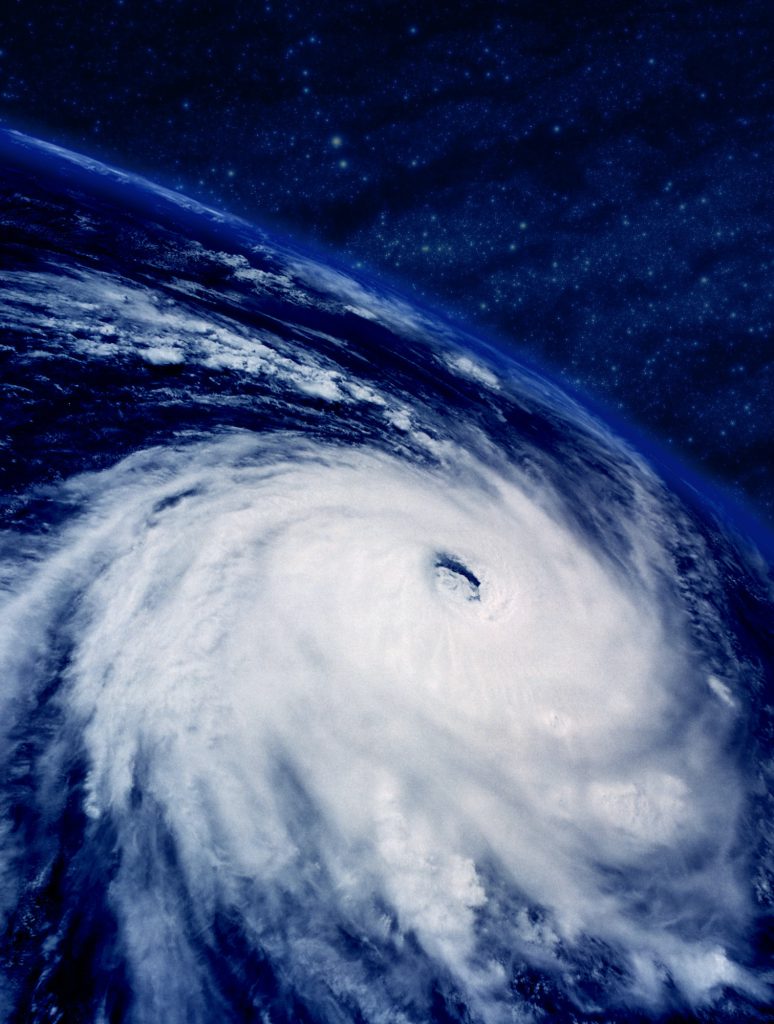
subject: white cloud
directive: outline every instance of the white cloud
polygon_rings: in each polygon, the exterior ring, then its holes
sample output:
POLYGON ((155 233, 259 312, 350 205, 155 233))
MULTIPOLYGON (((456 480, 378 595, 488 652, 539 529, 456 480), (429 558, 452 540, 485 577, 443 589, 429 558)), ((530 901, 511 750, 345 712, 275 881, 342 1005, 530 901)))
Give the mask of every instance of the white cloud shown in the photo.
MULTIPOLYGON (((290 959, 287 970, 302 975, 312 947, 330 966, 341 992, 365 1000, 363 982, 339 958, 322 922, 341 920, 373 942, 391 944, 398 970, 408 936, 457 980, 484 1020, 503 1020, 510 994, 498 944, 543 969, 567 972, 575 945, 590 935, 608 944, 625 967, 619 997, 658 1006, 670 978, 689 1002, 700 1006, 725 983, 759 991, 731 954, 747 907, 731 844, 745 783, 721 752, 727 706, 708 685, 660 585, 666 556, 649 530, 659 515, 645 489, 627 524, 634 545, 628 574, 619 573, 567 526, 547 490, 540 497, 513 471, 495 471, 446 443, 445 468, 432 471, 374 452, 236 434, 218 442, 144 453, 66 487, 90 508, 11 600, 0 650, 5 678, 22 681, 29 661, 74 594, 81 596, 69 628, 75 646, 63 700, 70 720, 82 723, 89 760, 88 810, 95 819, 110 813, 123 859, 110 893, 146 991, 153 991, 160 957, 174 958, 181 976, 193 969, 175 894, 158 875, 154 898, 136 901, 137 875, 147 868, 140 812, 130 799, 140 773, 144 796, 160 809, 177 846, 181 875, 199 913, 225 901, 263 948, 290 959), (438 577, 461 568, 479 582, 448 587, 438 577), (630 907, 645 884, 651 911, 640 918, 630 907), (294 955, 283 942, 288 929, 306 937, 294 955)), ((390 995, 377 989, 367 997, 386 1014, 390 995)))

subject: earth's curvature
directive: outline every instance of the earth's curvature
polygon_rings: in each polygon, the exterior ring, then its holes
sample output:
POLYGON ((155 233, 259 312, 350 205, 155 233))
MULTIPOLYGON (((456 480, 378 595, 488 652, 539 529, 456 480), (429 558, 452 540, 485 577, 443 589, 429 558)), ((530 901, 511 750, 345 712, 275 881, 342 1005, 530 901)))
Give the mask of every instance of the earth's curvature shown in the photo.
POLYGON ((262 232, 135 178, 11 132, 2 136, 0 346, 2 372, 0 698, 3 811, 0 868, 0 1019, 15 1022, 428 1022, 762 1020, 771 1006, 772 547, 727 510, 534 371, 393 294, 274 241, 262 232))

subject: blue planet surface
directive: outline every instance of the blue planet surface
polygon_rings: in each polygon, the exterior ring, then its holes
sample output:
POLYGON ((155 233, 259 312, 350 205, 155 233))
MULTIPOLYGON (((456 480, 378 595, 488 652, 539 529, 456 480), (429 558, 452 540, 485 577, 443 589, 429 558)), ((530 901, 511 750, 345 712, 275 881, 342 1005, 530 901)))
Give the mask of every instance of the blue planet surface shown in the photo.
POLYGON ((478 340, 392 291, 149 182, 9 131, 0 137, 1 595, 0 1019, 11 1022, 350 1022, 729 1021, 770 1019, 772 1003, 772 781, 774 632, 771 539, 752 519, 496 344, 478 340))

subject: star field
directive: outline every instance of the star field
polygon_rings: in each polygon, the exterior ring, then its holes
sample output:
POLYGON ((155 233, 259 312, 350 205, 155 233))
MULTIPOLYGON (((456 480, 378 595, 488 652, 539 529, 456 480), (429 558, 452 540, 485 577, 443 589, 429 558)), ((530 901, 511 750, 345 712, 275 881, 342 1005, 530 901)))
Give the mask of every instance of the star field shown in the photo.
POLYGON ((0 114, 4 123, 87 152, 307 241, 318 242, 343 262, 385 277, 477 330, 510 340, 523 356, 551 368, 560 378, 635 423, 757 507, 768 518, 774 517, 774 361, 772 281, 772 15, 764 2, 584 5, 493 2, 423 5, 402 3, 256 4, 116 1, 99 3, 6 4, 0 56, 0 114))

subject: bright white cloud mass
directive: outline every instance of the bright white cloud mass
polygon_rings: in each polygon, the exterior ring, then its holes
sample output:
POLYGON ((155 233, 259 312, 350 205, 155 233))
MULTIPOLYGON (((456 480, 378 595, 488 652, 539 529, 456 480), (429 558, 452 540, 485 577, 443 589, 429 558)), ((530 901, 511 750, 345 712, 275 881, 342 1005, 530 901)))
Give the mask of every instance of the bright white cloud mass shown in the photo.
MULTIPOLYGON (((451 445, 439 466, 417 467, 376 451, 236 433, 129 457, 114 468, 70 481, 67 496, 87 510, 51 547, 8 605, 4 673, 17 695, 56 622, 72 647, 60 700, 67 726, 82 733, 88 767, 82 798, 94 830, 109 812, 122 858, 109 892, 146 1007, 139 1017, 177 1019, 181 993, 155 981, 162 964, 187 985, 196 957, 186 940, 177 888, 183 885, 203 926, 216 904, 231 907, 246 935, 283 959, 299 986, 333 971, 342 994, 389 1016, 391 979, 367 986, 330 934, 333 923, 400 953, 386 973, 414 970, 404 945, 409 934, 428 958, 453 974, 484 1019, 509 1019, 507 962, 516 957, 557 969, 588 936, 609 946, 627 967, 616 988, 648 1006, 659 1006, 668 980, 693 1004, 708 1000, 719 985, 761 988, 735 960, 733 946, 752 912, 733 838, 745 796, 745 779, 724 749, 736 712, 691 648, 683 610, 662 588, 671 567, 654 527, 664 516, 646 487, 625 522, 629 557, 623 565, 581 542, 546 488, 506 466, 490 467, 451 445), (177 850, 174 877, 163 855, 162 830, 177 850)), ((63 749, 56 743, 43 764, 53 787, 63 749)))

